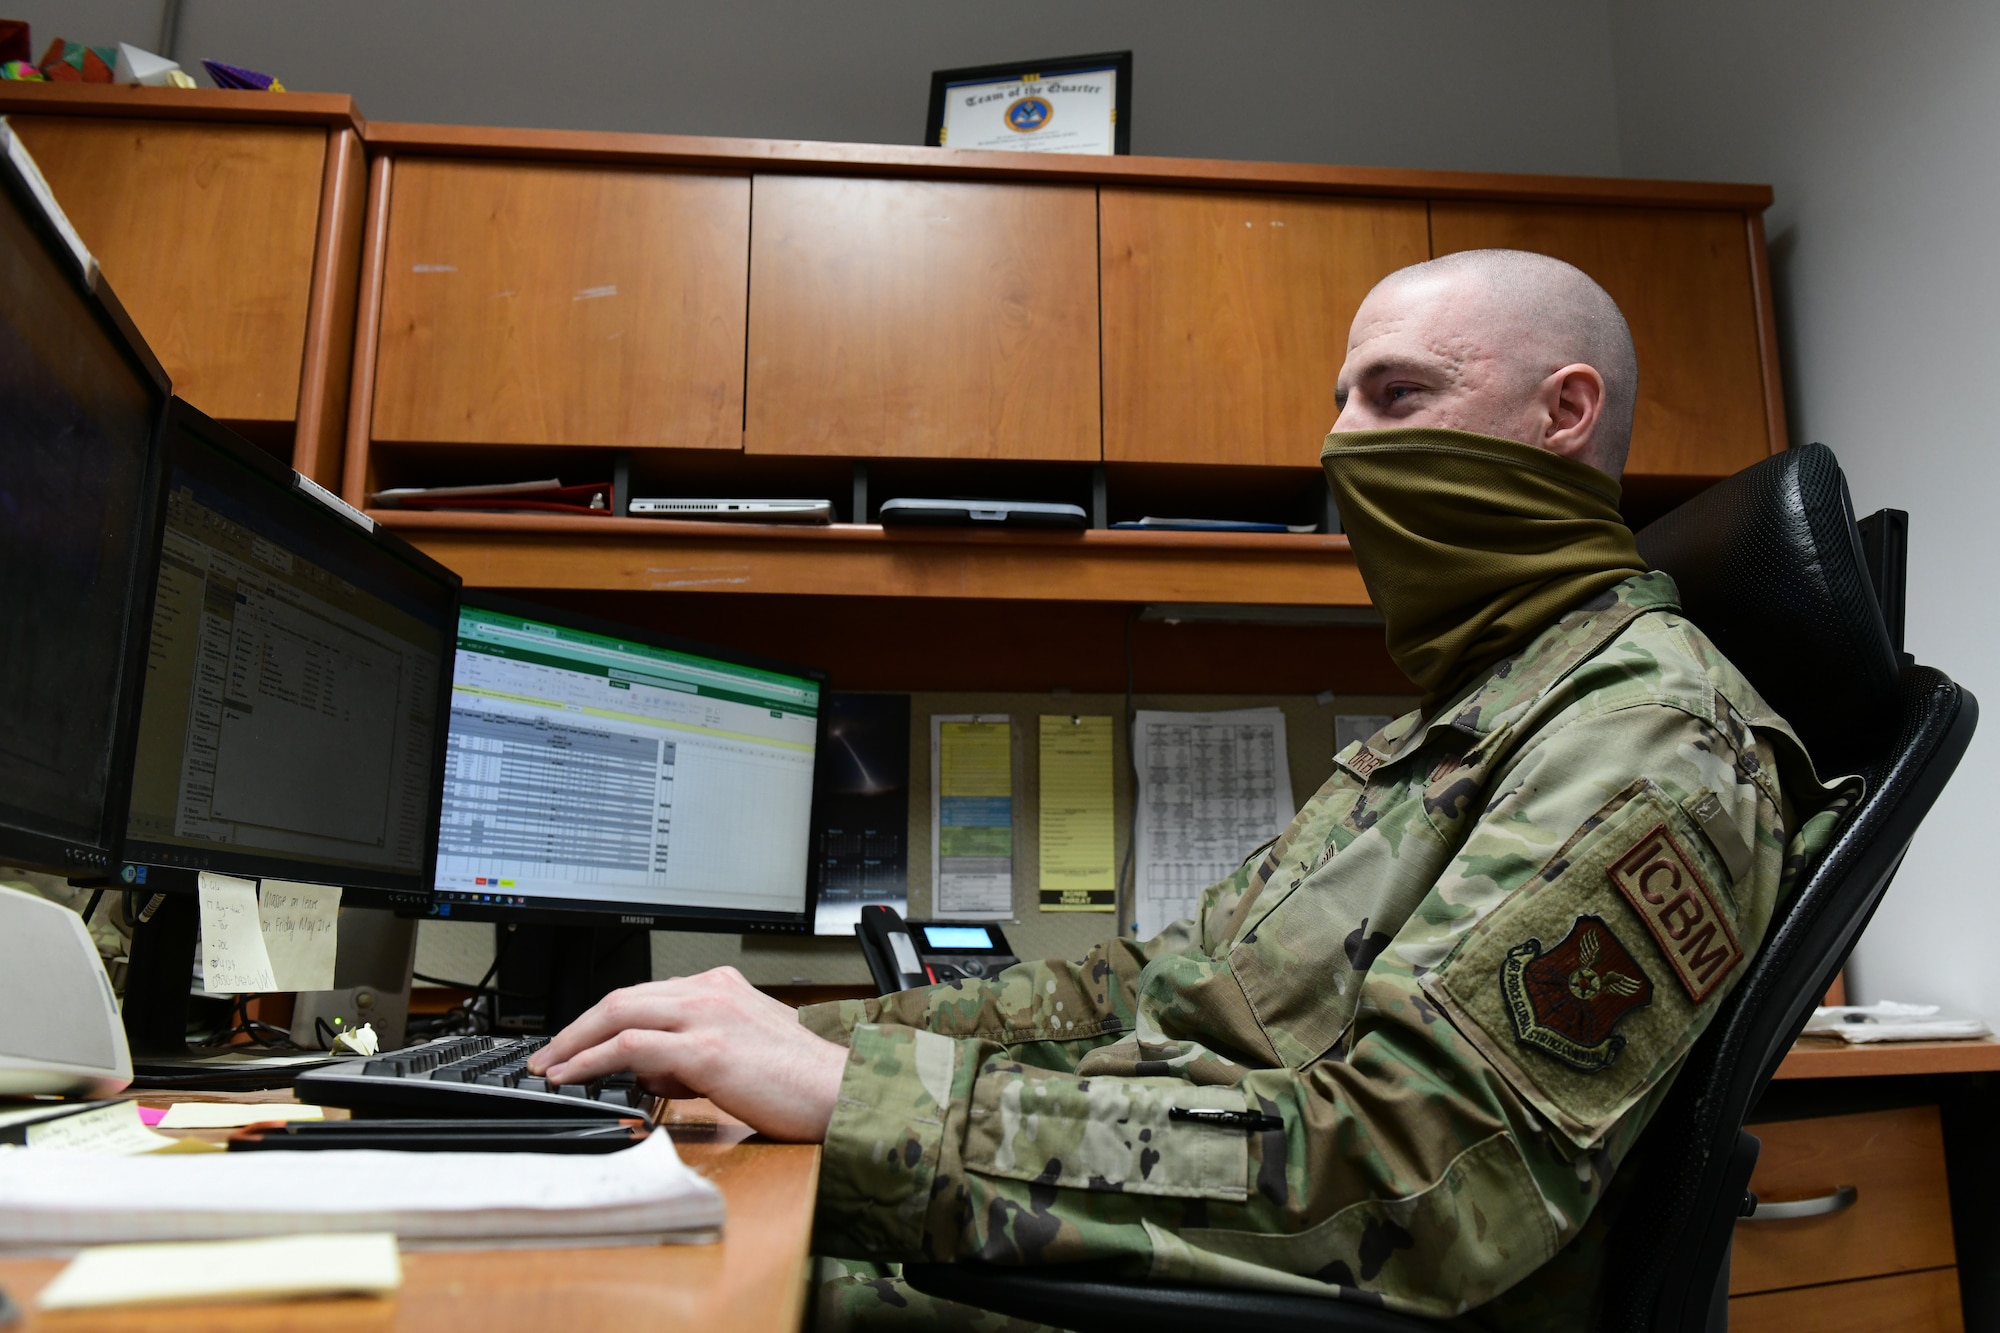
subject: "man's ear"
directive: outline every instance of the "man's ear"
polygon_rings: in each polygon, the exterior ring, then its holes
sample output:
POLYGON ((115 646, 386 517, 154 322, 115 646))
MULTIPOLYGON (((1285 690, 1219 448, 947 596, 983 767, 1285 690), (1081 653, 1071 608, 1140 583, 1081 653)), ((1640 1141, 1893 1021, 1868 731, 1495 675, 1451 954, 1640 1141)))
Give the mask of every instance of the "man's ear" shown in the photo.
POLYGON ((1542 382, 1538 395, 1546 422, 1540 448, 1594 466, 1595 447, 1603 416, 1606 393, 1603 376, 1588 364, 1576 363, 1560 368, 1542 382))

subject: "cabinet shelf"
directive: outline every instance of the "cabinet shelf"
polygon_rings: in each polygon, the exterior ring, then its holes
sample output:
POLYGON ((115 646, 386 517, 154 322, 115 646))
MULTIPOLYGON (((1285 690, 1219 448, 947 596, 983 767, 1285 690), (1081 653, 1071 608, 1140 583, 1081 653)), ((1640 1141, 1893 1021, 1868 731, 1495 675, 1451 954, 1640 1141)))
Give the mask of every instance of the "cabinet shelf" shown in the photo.
POLYGON ((732 525, 664 520, 371 509, 371 516, 461 574, 470 587, 554 590, 689 591, 1081 602, 1170 603, 1366 607, 1369 601, 1344 535, 1209 533, 1094 530, 1075 533, 1004 533, 941 529, 886 529, 878 525, 732 525))

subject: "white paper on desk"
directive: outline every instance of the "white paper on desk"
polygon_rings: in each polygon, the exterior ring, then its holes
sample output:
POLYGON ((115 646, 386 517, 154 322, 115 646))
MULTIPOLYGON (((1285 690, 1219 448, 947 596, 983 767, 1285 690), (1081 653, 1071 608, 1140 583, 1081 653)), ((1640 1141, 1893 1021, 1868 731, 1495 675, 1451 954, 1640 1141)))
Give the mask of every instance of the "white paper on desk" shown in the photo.
POLYGON ((260 929, 277 991, 320 991, 333 989, 337 934, 337 922, 342 892, 339 887, 264 878, 258 890, 260 929))
POLYGON ((204 991, 224 995, 277 991, 277 987, 264 941, 254 881, 208 872, 200 872, 198 882, 204 991))
POLYGON ((1140 939, 1149 939, 1173 922, 1193 916, 1203 890, 1236 870, 1251 852, 1283 831, 1294 815, 1283 710, 1273 707, 1211 712, 1137 711, 1132 744, 1138 783, 1134 922, 1140 939))
POLYGON ((40 1294, 36 1304, 47 1310, 202 1301, 274 1299, 335 1294, 385 1295, 401 1286, 401 1267, 394 1234, 384 1232, 337 1235, 300 1235, 242 1240, 105 1246, 80 1253, 40 1294))
POLYGON ((157 1133, 142 1122, 137 1102, 118 1101, 72 1115, 31 1124, 26 1128, 26 1145, 29 1149, 104 1156, 118 1156, 149 1153, 173 1146, 176 1141, 169 1136, 157 1133))
POLYGON ((720 1191, 683 1164, 667 1134, 658 1131, 631 1148, 616 1153, 583 1155, 376 1151, 227 1153, 100 1158, 54 1152, 0 1151, 0 1246, 58 1248, 94 1243, 218 1239, 307 1232, 392 1231, 404 1240, 486 1241, 535 1238, 630 1243, 633 1237, 676 1233, 693 1240, 721 1228, 724 1212, 720 1191))

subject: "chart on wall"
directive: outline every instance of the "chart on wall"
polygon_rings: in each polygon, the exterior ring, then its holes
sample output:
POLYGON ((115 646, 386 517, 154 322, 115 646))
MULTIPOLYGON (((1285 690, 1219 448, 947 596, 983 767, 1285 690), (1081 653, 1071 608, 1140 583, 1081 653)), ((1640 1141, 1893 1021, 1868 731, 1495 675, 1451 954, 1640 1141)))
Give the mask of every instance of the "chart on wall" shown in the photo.
POLYGON ((1139 938, 1151 938, 1172 922, 1193 916, 1203 890, 1236 870, 1250 853, 1283 831, 1294 813, 1283 711, 1275 707, 1209 712, 1138 711, 1133 738, 1138 784, 1134 927, 1139 938))
POLYGON ((1006 919, 1013 914, 1013 752, 1011 719, 1006 715, 938 715, 931 717, 932 817, 934 883, 932 916, 939 919, 1006 919))

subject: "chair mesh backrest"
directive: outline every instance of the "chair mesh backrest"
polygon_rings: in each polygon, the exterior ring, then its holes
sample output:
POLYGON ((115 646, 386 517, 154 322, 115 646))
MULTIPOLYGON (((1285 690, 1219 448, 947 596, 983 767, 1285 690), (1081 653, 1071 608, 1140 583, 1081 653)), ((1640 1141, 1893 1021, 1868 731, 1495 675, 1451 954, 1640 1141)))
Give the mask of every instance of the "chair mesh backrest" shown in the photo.
POLYGON ((1917 826, 1962 754, 1977 712, 1973 700, 1939 672, 1915 666, 1900 670, 1867 579, 1846 488, 1830 450, 1816 445, 1768 460, 1712 489, 1640 533, 1641 552, 1680 583, 1687 612, 1803 737, 1823 772, 1863 772, 1868 793, 1776 914, 1757 957, 1688 1059, 1671 1095, 1644 1136, 1640 1183, 1614 1226, 1603 1326, 1624 1331, 1699 1326, 1724 1255, 1741 1188, 1727 1165, 1743 1122, 1885 891, 1917 826))
POLYGON ((1686 613, 1799 734, 1822 772, 1854 772, 1880 751, 1898 687, 1899 660, 1870 581, 1844 478, 1830 448, 1815 443, 1768 458, 1704 492, 1638 533, 1639 551, 1650 565, 1673 575, 1686 613))

